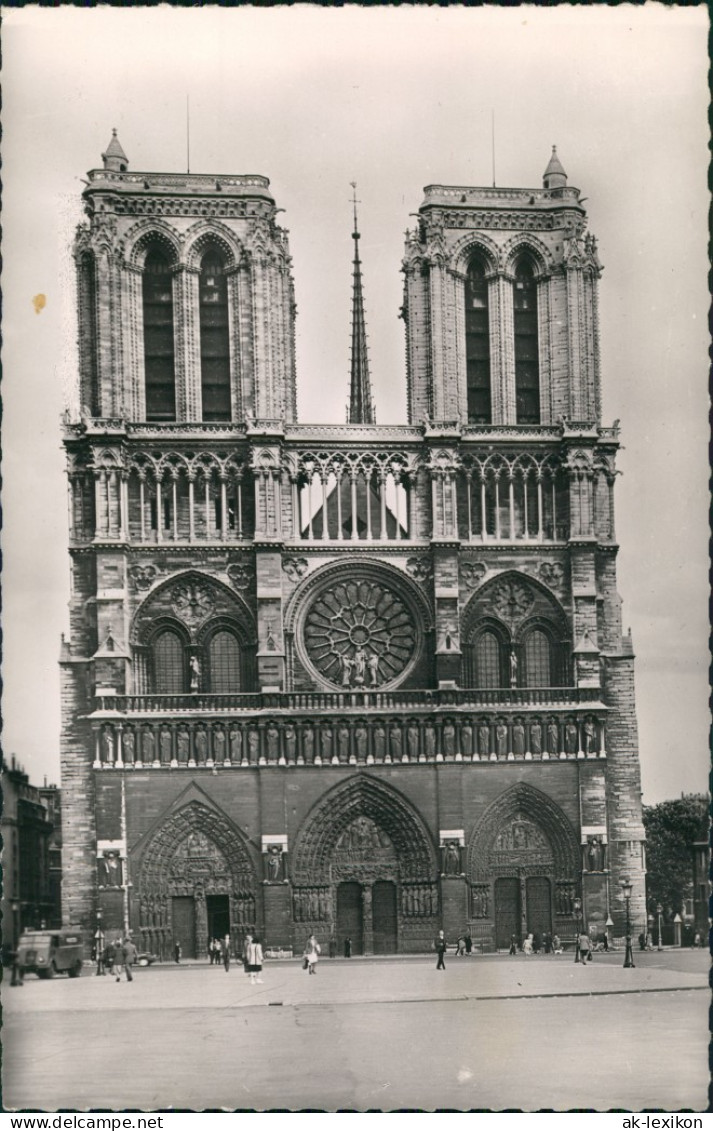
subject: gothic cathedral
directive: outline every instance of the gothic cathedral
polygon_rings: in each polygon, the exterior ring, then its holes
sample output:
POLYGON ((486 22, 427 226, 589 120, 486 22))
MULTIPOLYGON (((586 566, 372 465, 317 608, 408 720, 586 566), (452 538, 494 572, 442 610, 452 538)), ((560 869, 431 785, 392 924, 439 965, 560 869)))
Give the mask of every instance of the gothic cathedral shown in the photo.
POLYGON ((613 502, 619 427, 601 424, 598 286, 601 268, 580 197, 553 151, 540 189, 427 186, 403 255, 408 424, 376 425, 370 387, 358 231, 354 216, 352 359, 348 424, 310 425, 296 420, 295 299, 289 245, 265 176, 133 173, 115 131, 99 169, 89 172, 77 242, 80 413, 63 424, 70 498, 71 629, 61 653, 64 915, 90 932, 132 933, 139 947, 167 958, 178 941, 186 958, 203 956, 210 938, 230 934, 237 952, 247 931, 258 932, 268 947, 301 949, 308 934, 356 953, 424 952, 441 927, 449 940, 469 931, 477 949, 494 950, 537 930, 572 937, 580 915, 592 933, 625 934, 621 880, 631 881, 633 920, 644 917, 644 853, 631 639, 622 633, 613 502))

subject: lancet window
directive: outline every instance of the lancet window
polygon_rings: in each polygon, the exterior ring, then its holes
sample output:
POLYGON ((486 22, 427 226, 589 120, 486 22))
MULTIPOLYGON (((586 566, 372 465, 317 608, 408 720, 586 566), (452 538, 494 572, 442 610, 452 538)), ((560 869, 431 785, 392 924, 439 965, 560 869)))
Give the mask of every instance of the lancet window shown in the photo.
POLYGON ((235 693, 241 691, 241 659, 239 643, 234 633, 225 629, 218 629, 210 638, 208 645, 208 679, 211 692, 216 693, 235 693))
POLYGON ((479 257, 474 257, 469 264, 465 285, 466 366, 468 417, 469 423, 492 424, 491 399, 490 348, 488 293, 488 284, 484 266, 479 257))
POLYGON ((174 323, 172 267, 167 256, 160 248, 152 248, 147 254, 144 264, 142 287, 143 303, 146 416, 147 421, 173 421, 176 417, 174 323))
POLYGON ((561 639, 561 633, 554 624, 535 623, 531 621, 516 632, 510 632, 501 624, 485 619, 477 624, 470 633, 464 656, 464 685, 484 689, 513 687, 538 688, 568 686, 570 677, 570 659, 571 649, 569 641, 561 639))
POLYGON ((302 539, 325 541, 386 541, 408 539, 412 528, 411 503, 411 483, 405 457, 347 456, 325 454, 305 454, 301 459, 296 503, 299 511, 298 525, 302 539))
POLYGON ((149 692, 158 695, 180 695, 188 693, 233 694, 243 692, 251 683, 250 650, 243 644, 239 629, 226 618, 211 621, 203 630, 197 642, 191 644, 184 629, 170 617, 154 633, 146 644, 136 647, 136 684, 138 693, 149 692))
POLYGON ((218 251, 211 249, 202 257, 199 280, 200 340, 202 412, 202 418, 206 421, 229 420, 231 416, 228 290, 223 258, 218 251))
POLYGON ((86 251, 81 257, 79 264, 79 302, 82 336, 83 395, 93 415, 101 416, 98 374, 98 355, 96 297, 96 272, 94 255, 86 251))
POLYGON ((532 263, 528 256, 519 260, 515 273, 513 300, 515 374, 516 398, 516 422, 523 424, 540 423, 539 362, 537 284, 532 263))
POLYGON ((155 636, 151 647, 153 689, 158 694, 175 694, 183 692, 186 688, 186 656, 184 642, 177 632, 172 629, 164 629, 155 636))

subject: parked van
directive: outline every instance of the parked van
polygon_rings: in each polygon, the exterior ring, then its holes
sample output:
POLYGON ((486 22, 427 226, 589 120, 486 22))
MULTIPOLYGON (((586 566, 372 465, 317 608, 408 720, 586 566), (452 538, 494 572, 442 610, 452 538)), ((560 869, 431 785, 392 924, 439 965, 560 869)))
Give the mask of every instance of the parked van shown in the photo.
POLYGON ((41 978, 50 978, 57 974, 66 972, 70 978, 74 978, 80 975, 84 956, 82 931, 77 928, 64 928, 55 930, 28 930, 22 933, 19 941, 17 963, 23 974, 29 972, 34 972, 41 978))

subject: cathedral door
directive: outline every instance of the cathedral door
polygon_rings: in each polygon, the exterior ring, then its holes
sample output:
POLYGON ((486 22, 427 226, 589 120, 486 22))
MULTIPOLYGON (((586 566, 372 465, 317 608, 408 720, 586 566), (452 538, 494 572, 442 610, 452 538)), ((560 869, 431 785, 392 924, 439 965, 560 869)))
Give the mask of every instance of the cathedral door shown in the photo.
POLYGON ((183 957, 192 959, 196 957, 196 941, 195 902, 193 897, 180 896, 172 898, 172 919, 173 941, 181 944, 183 957))
POLYGON ((386 954, 395 953, 397 949, 397 916, 396 885, 390 881, 377 881, 372 886, 373 948, 375 954, 386 954))
POLYGON ((549 878, 543 877, 529 877, 526 882, 526 898, 527 928, 529 933, 539 932, 541 936, 544 931, 552 932, 551 889, 549 878))
POLYGON ((337 892, 337 910, 336 925, 338 952, 343 952, 344 939, 348 937, 352 939, 352 955, 359 955, 363 953, 363 921, 362 888, 361 884, 354 882, 343 882, 338 885, 337 892))
POLYGON ((229 899, 227 895, 211 895, 206 897, 206 905, 208 929, 208 938, 222 939, 225 935, 230 933, 229 899))
POLYGON ((509 948, 512 934, 519 940, 521 932, 520 907, 520 882, 518 878, 502 877, 495 880, 495 916, 496 948, 509 948))

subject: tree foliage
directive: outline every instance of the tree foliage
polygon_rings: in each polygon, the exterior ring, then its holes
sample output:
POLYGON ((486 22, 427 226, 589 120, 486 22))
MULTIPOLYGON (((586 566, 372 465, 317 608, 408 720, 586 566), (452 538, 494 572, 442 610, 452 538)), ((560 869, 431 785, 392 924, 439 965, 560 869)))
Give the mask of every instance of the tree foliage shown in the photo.
POLYGON ((692 846, 695 841, 708 840, 710 798, 703 794, 689 794, 675 800, 665 801, 653 806, 643 806, 643 822, 646 830, 647 900, 651 911, 658 902, 662 904, 667 920, 684 910, 684 900, 691 894, 693 878, 693 863, 692 846))

